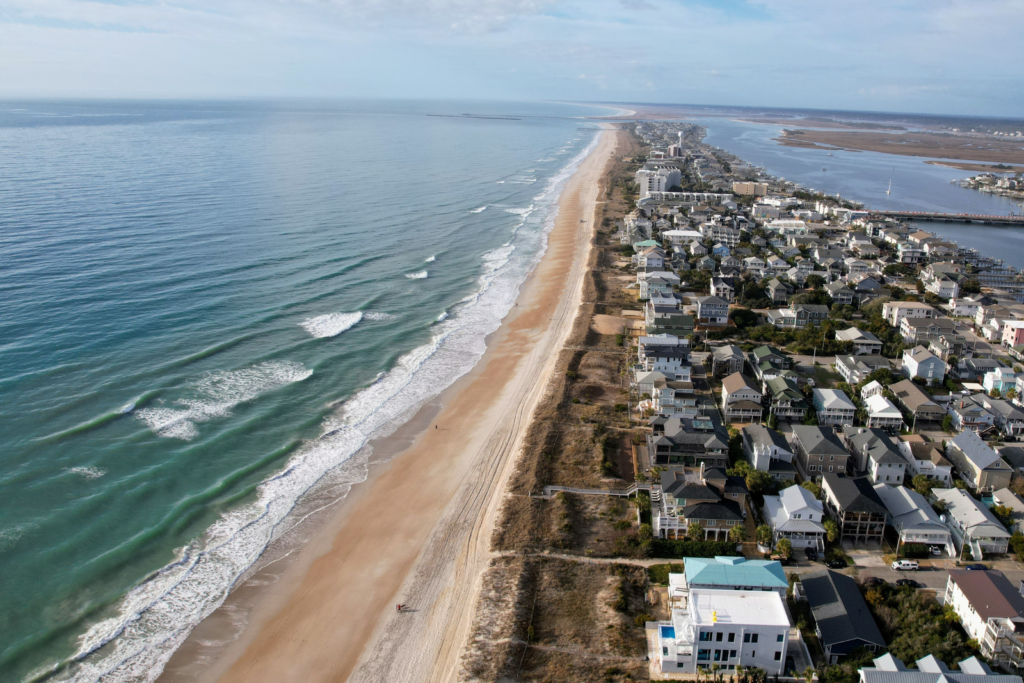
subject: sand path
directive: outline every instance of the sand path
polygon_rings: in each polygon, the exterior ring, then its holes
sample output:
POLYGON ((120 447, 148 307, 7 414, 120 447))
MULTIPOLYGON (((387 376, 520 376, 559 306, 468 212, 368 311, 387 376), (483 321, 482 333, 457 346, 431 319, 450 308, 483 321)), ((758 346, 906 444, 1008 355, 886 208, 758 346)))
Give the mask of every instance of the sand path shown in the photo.
POLYGON ((490 535, 528 423, 548 384, 560 348, 568 337, 580 304, 601 180, 616 145, 617 133, 606 130, 594 151, 582 162, 563 190, 547 253, 523 287, 519 302, 493 337, 481 364, 446 393, 445 405, 435 420, 439 429, 427 429, 413 444, 352 493, 328 542, 313 543, 301 552, 315 556, 293 567, 301 576, 285 577, 276 596, 266 602, 242 638, 207 672, 225 682, 300 681, 391 681, 456 680, 461 652, 467 639, 481 576, 490 558, 490 535), (394 604, 408 603, 411 610, 396 615, 394 604))

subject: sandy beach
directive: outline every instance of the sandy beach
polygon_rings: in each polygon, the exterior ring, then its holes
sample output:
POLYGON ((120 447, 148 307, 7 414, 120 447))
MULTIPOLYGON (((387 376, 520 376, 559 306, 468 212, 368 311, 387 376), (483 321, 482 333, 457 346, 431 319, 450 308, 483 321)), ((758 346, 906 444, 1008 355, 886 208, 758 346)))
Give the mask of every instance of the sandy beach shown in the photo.
POLYGON ((559 201, 558 215, 544 257, 523 286, 517 303, 490 340, 484 357, 475 369, 423 410, 389 447, 399 454, 372 469, 368 480, 354 488, 334 518, 304 547, 276 585, 263 591, 241 636, 226 647, 216 661, 168 668, 165 680, 276 681, 393 681, 456 680, 460 654, 466 641, 481 576, 489 561, 491 532, 530 417, 548 385, 559 349, 571 330, 579 305, 594 229, 594 210, 602 190, 600 182, 617 144, 618 132, 606 130, 597 146, 567 182, 559 201), (409 605, 406 611, 396 614, 396 603, 409 605))

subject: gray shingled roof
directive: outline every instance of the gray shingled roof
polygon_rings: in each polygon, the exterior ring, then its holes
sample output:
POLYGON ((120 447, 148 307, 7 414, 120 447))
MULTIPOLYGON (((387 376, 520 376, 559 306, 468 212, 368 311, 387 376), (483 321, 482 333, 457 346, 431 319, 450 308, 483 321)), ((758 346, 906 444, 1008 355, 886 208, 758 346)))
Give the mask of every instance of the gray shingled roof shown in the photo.
POLYGON ((833 429, 817 426, 795 425, 792 431, 807 455, 848 455, 847 451, 833 429))
POLYGON ((874 490, 872 485, 866 477, 851 478, 833 473, 825 473, 824 479, 842 511, 863 512, 889 514, 887 509, 874 490))
POLYGON ((802 586, 805 593, 824 645, 829 646, 858 639, 885 648, 886 644, 854 580, 847 576, 828 570, 806 574, 802 578, 802 586))

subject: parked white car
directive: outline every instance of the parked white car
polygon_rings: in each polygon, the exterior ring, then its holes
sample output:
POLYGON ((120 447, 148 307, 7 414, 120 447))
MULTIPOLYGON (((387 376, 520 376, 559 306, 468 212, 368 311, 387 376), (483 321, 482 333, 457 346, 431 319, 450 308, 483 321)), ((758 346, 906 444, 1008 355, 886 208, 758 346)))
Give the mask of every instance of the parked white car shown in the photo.
POLYGON ((892 563, 891 568, 898 571, 916 571, 919 567, 919 562, 912 560, 897 560, 892 563))

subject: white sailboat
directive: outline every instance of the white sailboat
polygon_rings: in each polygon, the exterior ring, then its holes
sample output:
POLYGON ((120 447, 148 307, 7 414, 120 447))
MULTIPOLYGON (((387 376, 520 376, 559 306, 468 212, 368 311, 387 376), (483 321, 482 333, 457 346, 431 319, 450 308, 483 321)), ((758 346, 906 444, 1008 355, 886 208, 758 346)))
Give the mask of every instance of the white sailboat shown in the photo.
POLYGON ((886 192, 886 193, 888 197, 891 193, 891 179, 890 179, 888 188, 886 192))

